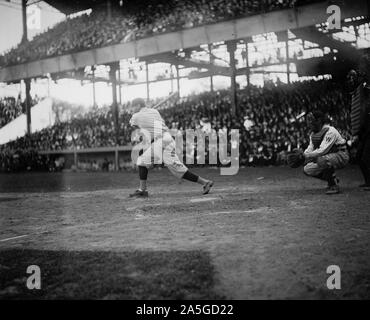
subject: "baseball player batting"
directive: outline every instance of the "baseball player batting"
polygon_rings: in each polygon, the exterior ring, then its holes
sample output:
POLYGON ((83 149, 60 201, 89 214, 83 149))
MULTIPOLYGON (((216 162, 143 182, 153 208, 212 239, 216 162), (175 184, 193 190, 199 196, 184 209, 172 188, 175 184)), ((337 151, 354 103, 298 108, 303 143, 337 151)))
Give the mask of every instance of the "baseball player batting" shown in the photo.
POLYGON ((184 179, 199 184, 203 186, 203 194, 208 194, 214 183, 213 181, 201 177, 189 171, 187 167, 180 161, 176 153, 176 146, 174 140, 169 132, 169 130, 157 109, 147 107, 143 98, 135 98, 132 103, 132 107, 135 112, 130 120, 130 125, 138 128, 142 131, 147 133, 150 137, 150 143, 147 144, 147 148, 143 149, 143 153, 138 157, 136 163, 139 169, 140 185, 138 189, 134 193, 130 194, 130 197, 148 197, 147 184, 148 169, 153 163, 159 159, 161 159, 173 175, 180 179, 184 179))

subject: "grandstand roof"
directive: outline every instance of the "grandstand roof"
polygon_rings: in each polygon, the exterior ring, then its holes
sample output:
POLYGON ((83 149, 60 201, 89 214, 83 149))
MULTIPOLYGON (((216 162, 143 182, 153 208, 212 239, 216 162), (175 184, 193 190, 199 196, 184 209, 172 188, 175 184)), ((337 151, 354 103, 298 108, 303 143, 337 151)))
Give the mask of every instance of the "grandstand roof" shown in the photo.
POLYGON ((67 15, 77 12, 89 9, 98 5, 100 5, 106 2, 106 0, 45 0, 46 3, 67 15))

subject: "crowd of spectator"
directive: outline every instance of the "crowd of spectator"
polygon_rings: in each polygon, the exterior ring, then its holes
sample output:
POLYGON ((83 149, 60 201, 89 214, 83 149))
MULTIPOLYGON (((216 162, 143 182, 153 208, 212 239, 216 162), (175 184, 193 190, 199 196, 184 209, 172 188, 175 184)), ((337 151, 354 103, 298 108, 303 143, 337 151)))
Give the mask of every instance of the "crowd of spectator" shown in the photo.
MULTIPOLYGON (((240 135, 239 148, 240 156, 239 160, 241 165, 276 165, 283 164, 287 152, 295 148, 304 148, 308 145, 309 131, 305 118, 302 114, 318 109, 328 113, 332 119, 332 124, 343 134, 345 138, 349 138, 349 97, 344 93, 342 86, 330 80, 322 80, 286 85, 282 84, 278 86, 272 85, 261 88, 251 86, 237 91, 237 97, 239 113, 235 116, 231 111, 231 99, 229 90, 208 92, 183 98, 160 111, 170 129, 184 130, 189 129, 199 129, 206 130, 210 128, 217 130, 234 129, 239 129, 240 135)), ((130 143, 132 130, 129 124, 131 114, 127 111, 130 105, 120 106, 119 115, 119 125, 118 142, 115 129, 113 112, 109 107, 95 108, 85 114, 66 122, 60 122, 51 127, 9 143, 0 147, 1 159, 12 157, 27 150, 31 150, 31 161, 35 156, 32 150, 49 150, 80 149, 105 147, 119 145, 126 145, 130 143)), ((0 160, 0 170, 8 171, 9 161, 0 160)), ((36 161, 36 167, 40 168, 46 158, 42 157, 36 161)))
POLYGON ((38 150, 30 147, 26 148, 24 147, 27 143, 27 139, 23 139, 24 141, 20 141, 14 145, 15 149, 9 146, 7 147, 0 147, 0 172, 9 172, 34 171, 54 171, 55 166, 53 160, 47 155, 43 155, 39 154, 38 150))
MULTIPOLYGON (((1 128, 21 115, 21 114, 26 112, 26 105, 24 100, 22 100, 20 94, 17 98, 13 97, 6 97, 0 98, 0 128, 1 128)), ((31 106, 33 106, 37 104, 40 100, 40 98, 36 95, 35 97, 30 99, 31 106)))
POLYGON ((0 56, 0 66, 12 65, 45 58, 119 43, 123 43, 157 34, 216 22, 269 11, 292 7, 310 2, 321 1, 318 0, 194 0, 145 0, 140 2, 134 1, 124 1, 123 6, 119 6, 117 1, 111 1, 112 6, 109 11, 105 6, 94 8, 90 14, 83 14, 73 17, 69 17, 46 31, 34 37, 31 41, 21 43, 15 48, 0 56))
POLYGON ((237 92, 238 105, 240 110, 237 116, 233 116, 231 109, 231 100, 229 91, 221 91, 214 93, 205 93, 196 97, 190 97, 178 103, 176 107, 162 111, 164 117, 170 127, 181 129, 201 127, 209 123, 214 130, 230 129, 239 129, 240 135, 240 165, 270 165, 284 163, 286 152, 296 148, 305 148, 308 144, 309 130, 304 116, 299 118, 299 115, 318 109, 328 113, 332 118, 332 124, 341 131, 345 137, 349 137, 349 103, 348 98, 343 92, 343 88, 331 81, 321 81, 319 82, 308 82, 259 88, 251 86, 237 92))
POLYGON ((19 96, 17 99, 13 97, 3 97, 5 98, 0 98, 0 128, 4 126, 22 114, 23 110, 23 105, 19 96))

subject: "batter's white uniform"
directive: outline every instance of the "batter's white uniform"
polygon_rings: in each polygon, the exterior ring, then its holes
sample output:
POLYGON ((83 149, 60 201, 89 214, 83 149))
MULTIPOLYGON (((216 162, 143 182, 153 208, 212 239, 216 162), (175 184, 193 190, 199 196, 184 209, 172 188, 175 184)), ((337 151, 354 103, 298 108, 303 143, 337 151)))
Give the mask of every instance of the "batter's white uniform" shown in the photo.
POLYGON ((141 131, 150 135, 150 144, 148 143, 142 155, 137 158, 137 166, 144 166, 148 168, 153 164, 164 163, 168 168, 172 174, 179 178, 181 178, 188 169, 179 159, 176 153, 176 145, 163 119, 158 111, 154 109, 145 107, 138 112, 134 114, 130 120, 130 125, 139 127, 141 131))

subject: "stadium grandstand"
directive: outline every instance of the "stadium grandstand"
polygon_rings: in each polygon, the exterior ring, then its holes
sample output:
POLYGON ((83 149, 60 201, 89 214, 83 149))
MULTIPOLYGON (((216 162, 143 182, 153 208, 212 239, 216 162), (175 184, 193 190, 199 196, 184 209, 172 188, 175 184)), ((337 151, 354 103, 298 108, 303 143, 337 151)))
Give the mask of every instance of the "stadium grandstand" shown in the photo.
POLYGON ((198 128, 206 130, 209 126, 217 130, 236 128, 240 130, 240 163, 245 166, 284 165, 286 152, 307 145, 307 124, 299 115, 315 110, 322 110, 330 114, 333 122, 345 136, 349 136, 349 96, 345 93, 344 80, 346 73, 356 66, 359 57, 370 48, 369 4, 366 0, 338 1, 282 0, 187 0, 144 0, 140 1, 124 0, 61 1, 1 0, 1 10, 16 10, 22 17, 22 34, 20 42, 4 49, 0 57, 0 171, 46 170, 50 171, 72 168, 95 170, 120 170, 131 166, 128 154, 131 149, 130 101, 137 96, 143 97, 152 105, 172 92, 178 91, 181 99, 163 104, 161 112, 169 127, 175 129, 198 128), (30 35, 29 22, 48 13, 47 9, 59 13, 59 21, 50 22, 41 33, 30 35), (331 4, 340 7, 340 27, 330 28, 327 9, 331 4), (35 111, 48 103, 52 106, 43 112, 46 119, 41 127, 35 125, 42 113, 35 111), (21 134, 13 135, 15 125, 21 126, 21 134))

